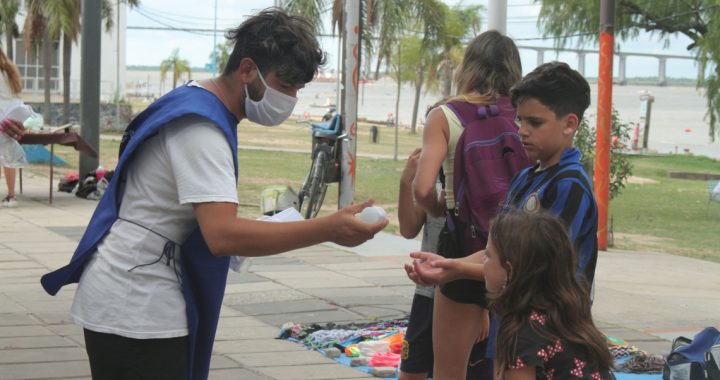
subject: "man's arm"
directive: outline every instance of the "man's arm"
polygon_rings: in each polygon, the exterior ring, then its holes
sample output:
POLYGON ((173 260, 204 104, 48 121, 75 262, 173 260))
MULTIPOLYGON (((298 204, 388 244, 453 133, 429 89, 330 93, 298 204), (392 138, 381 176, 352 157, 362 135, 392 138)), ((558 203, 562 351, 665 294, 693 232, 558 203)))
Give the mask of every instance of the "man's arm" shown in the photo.
POLYGON ((387 220, 371 225, 358 220, 354 215, 372 203, 349 206, 329 216, 304 221, 279 223, 256 221, 236 217, 236 204, 221 202, 197 203, 193 204, 198 224, 211 252, 216 256, 267 256, 329 241, 346 246, 356 246, 370 239, 387 225, 387 220))
POLYGON ((413 191, 416 201, 424 211, 435 217, 441 217, 445 211, 445 204, 438 195, 436 189, 436 180, 443 161, 447 153, 447 146, 449 139, 449 128, 447 120, 441 108, 435 108, 429 113, 427 124, 423 131, 423 147, 422 152, 419 158, 417 172, 413 184, 413 191))

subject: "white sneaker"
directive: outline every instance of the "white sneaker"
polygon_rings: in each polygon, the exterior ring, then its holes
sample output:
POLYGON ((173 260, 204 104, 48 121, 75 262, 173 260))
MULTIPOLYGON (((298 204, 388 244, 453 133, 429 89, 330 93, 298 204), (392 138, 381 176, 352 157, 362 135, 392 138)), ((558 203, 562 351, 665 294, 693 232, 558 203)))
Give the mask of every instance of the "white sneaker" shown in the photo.
POLYGON ((16 197, 14 196, 8 195, 2 200, 1 207, 4 208, 14 208, 18 207, 18 203, 16 197))

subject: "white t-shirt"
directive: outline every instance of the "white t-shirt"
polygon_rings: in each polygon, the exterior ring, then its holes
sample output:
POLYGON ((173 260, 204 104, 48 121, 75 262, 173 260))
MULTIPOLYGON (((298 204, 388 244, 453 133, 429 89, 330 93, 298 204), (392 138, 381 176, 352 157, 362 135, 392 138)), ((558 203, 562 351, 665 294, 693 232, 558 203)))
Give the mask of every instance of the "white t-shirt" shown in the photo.
POLYGON ((71 310, 71 320, 89 330, 134 338, 167 338, 184 336, 188 333, 185 306, 179 281, 180 269, 180 246, 174 247, 174 260, 168 260, 162 251, 168 240, 181 244, 197 225, 192 203, 217 202, 238 203, 232 151, 221 129, 208 120, 197 116, 186 116, 160 128, 159 133, 143 143, 127 170, 127 180, 118 219, 98 247, 97 251, 89 261, 80 280, 71 310))

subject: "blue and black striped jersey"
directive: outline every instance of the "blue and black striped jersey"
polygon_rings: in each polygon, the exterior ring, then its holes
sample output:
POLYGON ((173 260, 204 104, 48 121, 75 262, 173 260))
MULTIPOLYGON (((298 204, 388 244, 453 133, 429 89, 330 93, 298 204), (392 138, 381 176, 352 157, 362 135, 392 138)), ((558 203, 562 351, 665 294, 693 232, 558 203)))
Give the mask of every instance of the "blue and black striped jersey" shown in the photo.
POLYGON ((590 181, 580 161, 581 153, 577 148, 569 148, 564 151, 558 164, 542 170, 538 170, 539 165, 532 166, 519 172, 512 181, 503 207, 504 212, 516 207, 530 213, 544 208, 557 216, 568 226, 570 236, 573 241, 578 254, 577 275, 583 275, 590 285, 592 284, 597 260, 597 227, 598 215, 597 206, 590 181))

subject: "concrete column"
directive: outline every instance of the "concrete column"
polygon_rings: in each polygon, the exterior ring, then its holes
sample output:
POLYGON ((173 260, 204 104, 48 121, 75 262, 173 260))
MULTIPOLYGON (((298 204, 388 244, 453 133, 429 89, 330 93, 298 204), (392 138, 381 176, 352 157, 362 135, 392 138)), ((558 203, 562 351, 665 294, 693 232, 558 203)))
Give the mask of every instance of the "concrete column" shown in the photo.
POLYGON ((489 0, 488 9, 488 30, 495 30, 503 34, 506 34, 507 14, 507 0, 489 0))
POLYGON ((658 86, 663 86, 667 85, 666 74, 666 58, 659 58, 659 67, 658 76, 659 78, 658 82, 658 86))
MULTIPOLYGON (((82 138, 100 154, 99 143, 100 76, 101 58, 101 22, 101 5, 99 1, 93 0, 82 0, 82 23, 83 27, 81 33, 81 100, 80 104, 81 116, 80 120, 81 124, 80 134, 82 138)), ((98 167, 99 160, 80 154, 79 171, 81 177, 98 167)))
POLYGON ((578 52, 578 73, 579 71, 581 75, 585 76, 585 53, 581 52, 578 52))
POLYGON ((542 49, 537 49, 537 66, 539 66, 543 64, 544 62, 544 50, 542 49))
POLYGON ((627 84, 626 73, 626 60, 627 56, 623 54, 619 54, 619 62, 618 75, 618 79, 617 83, 620 85, 625 85, 627 84))

